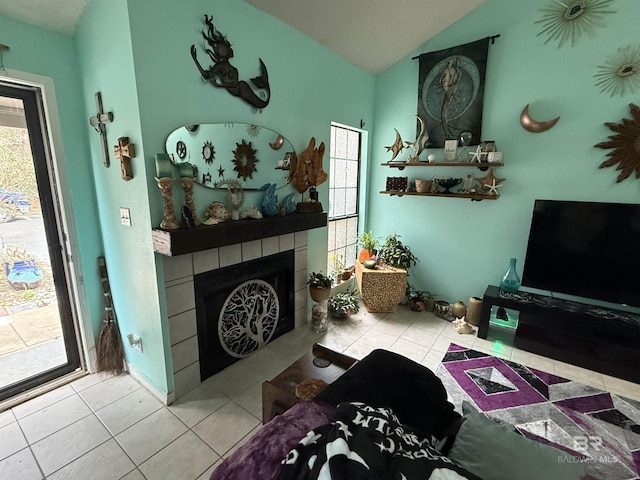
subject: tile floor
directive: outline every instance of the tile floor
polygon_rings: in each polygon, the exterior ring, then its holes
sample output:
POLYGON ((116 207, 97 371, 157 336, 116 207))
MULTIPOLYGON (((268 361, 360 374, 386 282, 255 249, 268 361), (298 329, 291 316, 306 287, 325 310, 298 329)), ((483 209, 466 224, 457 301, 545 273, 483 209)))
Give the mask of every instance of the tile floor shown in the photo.
POLYGON ((636 399, 640 401, 640 385, 635 384, 521 351, 510 346, 512 338, 504 329, 491 329, 489 340, 478 339, 475 335, 458 335, 449 323, 429 313, 417 313, 400 306, 393 314, 372 314, 363 309, 349 320, 332 322, 328 333, 315 334, 306 325, 279 338, 251 357, 240 361, 206 381, 172 406, 165 406, 127 375, 102 379, 96 375, 90 375, 6 411, 0 413, 0 479, 24 480, 39 479, 73 479, 180 480, 207 479, 217 464, 260 427, 261 409, 261 382, 274 376, 304 353, 317 341, 360 359, 375 348, 385 348, 402 354, 433 369, 437 366, 451 341, 636 399))

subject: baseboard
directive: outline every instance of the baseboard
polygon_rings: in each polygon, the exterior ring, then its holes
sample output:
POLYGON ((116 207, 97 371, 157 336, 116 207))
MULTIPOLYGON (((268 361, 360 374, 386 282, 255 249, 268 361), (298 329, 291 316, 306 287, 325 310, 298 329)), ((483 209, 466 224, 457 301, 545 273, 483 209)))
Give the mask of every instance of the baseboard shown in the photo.
POLYGON ((173 391, 166 393, 159 390, 148 382, 148 381, 134 366, 127 362, 126 363, 127 368, 129 375, 139 383, 148 391, 155 397, 161 401, 164 405, 170 405, 175 402, 175 392, 173 391))

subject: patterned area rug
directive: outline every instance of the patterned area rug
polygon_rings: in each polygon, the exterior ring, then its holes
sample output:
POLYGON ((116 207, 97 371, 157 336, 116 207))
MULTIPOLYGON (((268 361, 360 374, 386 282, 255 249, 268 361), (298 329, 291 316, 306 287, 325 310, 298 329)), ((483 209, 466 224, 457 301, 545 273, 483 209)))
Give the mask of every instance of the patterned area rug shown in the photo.
POLYGON ((638 479, 640 470, 640 402, 629 399, 532 368, 451 343, 436 373, 443 382, 457 411, 461 412, 462 401, 466 400, 487 416, 499 422, 512 425, 523 435, 534 440, 554 446, 570 453, 585 462, 590 478, 606 480, 625 480, 638 479))

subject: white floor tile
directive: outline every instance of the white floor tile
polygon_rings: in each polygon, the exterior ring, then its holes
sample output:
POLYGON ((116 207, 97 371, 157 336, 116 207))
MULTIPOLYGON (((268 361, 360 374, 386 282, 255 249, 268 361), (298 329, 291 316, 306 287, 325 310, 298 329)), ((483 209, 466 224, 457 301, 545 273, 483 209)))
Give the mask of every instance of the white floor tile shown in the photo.
POLYGON ((14 422, 0 428, 0 460, 11 455, 28 446, 28 444, 17 422, 14 422))
POLYGON ((71 383, 70 386, 77 392, 81 391, 98 383, 101 381, 100 374, 90 374, 92 375, 87 375, 71 383))
POLYGON ((184 422, 188 427, 192 427, 217 410, 229 402, 231 400, 215 388, 211 379, 208 379, 199 386, 184 396, 179 398, 177 402, 169 406, 169 410, 184 422))
POLYGON ((118 442, 135 463, 139 465, 187 431, 187 427, 174 415, 166 408, 162 408, 149 416, 120 433, 115 437, 118 442))
POLYGON ((421 345, 429 349, 431 348, 438 338, 438 335, 429 330, 419 328, 419 327, 412 325, 406 329, 401 336, 401 338, 421 345))
POLYGON ((146 480, 143 474, 137 469, 135 469, 128 474, 121 478, 121 480, 146 480))
POLYGON ((380 348, 384 349, 389 347, 397 340, 398 336, 391 335, 379 330, 374 326, 365 333, 358 341, 369 345, 376 348, 380 348))
POLYGON ((19 423, 30 445, 92 413, 84 401, 76 394, 74 394, 20 419, 19 423))
POLYGON ((10 409, 0 413, 0 428, 1 428, 9 424, 17 421, 15 416, 12 410, 10 409))
POLYGON ((361 341, 357 341, 354 343, 344 351, 345 354, 357 359, 360 360, 373 351, 376 347, 367 344, 361 341))
POLYGON ((10 480, 40 480, 44 478, 30 449, 28 448, 24 448, 18 452, 0 461, 0 478, 10 480))
POLYGON ((397 353, 410 359, 418 363, 421 363, 427 354, 429 350, 429 348, 407 340, 400 338, 389 347, 390 351, 397 353))
POLYGON ((134 391, 142 387, 132 378, 127 374, 123 374, 102 380, 101 382, 79 392, 79 394, 95 412, 96 411, 134 391))
POLYGON ((140 468, 147 480, 194 480, 198 478, 211 467, 220 458, 207 444, 190 430, 142 464, 140 468))
POLYGON ((110 431, 112 435, 116 435, 123 431, 154 412, 162 408, 163 404, 156 398, 143 388, 140 388, 100 409, 95 412, 98 417, 110 431))
POLYGON ((19 419, 56 402, 76 393, 74 389, 69 385, 65 385, 26 402, 16 406, 12 409, 17 419, 19 419))
POLYGON ((238 362, 215 375, 209 379, 213 387, 228 397, 233 398, 248 388, 266 379, 265 377, 245 368, 238 362))
POLYGON ((254 428, 260 423, 257 418, 236 404, 231 402, 212 414, 194 427, 193 431, 210 445, 219 455, 223 455, 254 428))
POLYGON ((50 480, 73 480, 80 479, 103 480, 117 480, 132 471, 136 467, 120 447, 115 440, 111 439, 47 477, 50 480))
POLYGON ((262 383, 257 383, 234 398, 234 402, 238 404, 254 416, 261 418, 262 414, 262 383))
POLYGON ((94 415, 90 415, 35 443, 31 447, 36 458, 45 475, 49 475, 96 447, 110 438, 109 433, 94 415))

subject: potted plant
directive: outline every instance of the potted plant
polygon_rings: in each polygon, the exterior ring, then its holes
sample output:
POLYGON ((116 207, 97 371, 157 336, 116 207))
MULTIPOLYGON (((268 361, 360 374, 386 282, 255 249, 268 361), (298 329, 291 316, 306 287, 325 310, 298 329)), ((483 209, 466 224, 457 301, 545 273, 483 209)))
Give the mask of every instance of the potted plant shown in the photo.
POLYGON ((332 254, 331 261, 333 265, 333 274, 337 284, 341 281, 345 281, 349 280, 354 272, 355 267, 352 265, 347 268, 343 262, 343 254, 332 254))
POLYGON ((361 264, 366 260, 371 259, 372 256, 375 256, 377 247, 379 242, 373 235, 372 231, 364 232, 358 236, 358 241, 362 248, 358 256, 358 260, 361 264))
POLYGON ((348 291, 335 294, 328 299, 328 310, 332 317, 338 319, 343 319, 349 315, 359 311, 359 304, 355 291, 349 290, 348 291))
POLYGON ((332 281, 330 277, 325 275, 321 272, 311 272, 308 277, 309 291, 312 298, 315 302, 322 302, 328 299, 331 291, 332 281))
POLYGON ((378 252, 378 258, 386 265, 391 267, 404 269, 407 270, 412 266, 416 265, 419 260, 412 252, 410 248, 404 244, 399 239, 400 235, 396 233, 389 235, 386 240, 378 252))
POLYGON ((423 311, 425 307, 426 292, 418 290, 413 289, 409 294, 409 306, 412 311, 423 311))

